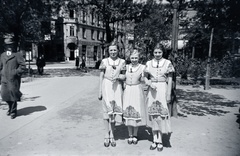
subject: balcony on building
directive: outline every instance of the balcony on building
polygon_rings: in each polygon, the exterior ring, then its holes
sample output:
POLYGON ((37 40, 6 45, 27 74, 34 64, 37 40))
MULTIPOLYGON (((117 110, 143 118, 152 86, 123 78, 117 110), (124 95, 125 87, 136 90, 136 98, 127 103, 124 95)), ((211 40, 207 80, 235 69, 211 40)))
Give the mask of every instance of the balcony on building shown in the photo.
POLYGON ((63 23, 77 23, 78 21, 78 19, 76 18, 63 18, 63 23))

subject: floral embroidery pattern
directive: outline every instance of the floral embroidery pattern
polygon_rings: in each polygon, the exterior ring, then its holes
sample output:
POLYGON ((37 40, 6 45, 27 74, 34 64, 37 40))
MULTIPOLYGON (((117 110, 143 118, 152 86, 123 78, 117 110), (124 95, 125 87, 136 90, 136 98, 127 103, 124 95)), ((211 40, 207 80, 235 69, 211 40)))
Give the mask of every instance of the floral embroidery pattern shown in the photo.
POLYGON ((168 110, 167 109, 163 107, 162 103, 158 101, 154 101, 150 107, 148 109, 148 113, 151 115, 164 115, 162 116, 168 115, 168 110))
POLYGON ((123 113, 123 117, 128 118, 140 118, 140 113, 135 110, 134 107, 130 106, 129 105, 123 113))
POLYGON ((110 101, 110 106, 112 106, 107 108, 108 112, 118 113, 122 113, 122 111, 121 107, 117 105, 115 101, 113 100, 114 101, 110 101))

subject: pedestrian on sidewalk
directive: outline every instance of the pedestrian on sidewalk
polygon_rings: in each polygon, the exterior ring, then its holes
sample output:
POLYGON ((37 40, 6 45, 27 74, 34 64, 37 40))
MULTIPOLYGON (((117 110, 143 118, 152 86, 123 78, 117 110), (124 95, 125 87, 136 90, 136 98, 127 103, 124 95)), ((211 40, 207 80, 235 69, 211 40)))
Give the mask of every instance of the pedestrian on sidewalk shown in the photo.
POLYGON ((44 66, 46 65, 44 55, 39 55, 41 56, 38 56, 36 63, 38 71, 39 74, 42 75, 44 71, 44 66))
POLYGON ((84 53, 82 56, 82 62, 80 66, 81 69, 85 69, 86 65, 86 59, 84 53))
POLYGON ((158 152, 163 150, 162 137, 163 134, 171 134, 170 116, 167 103, 170 102, 171 97, 172 81, 172 74, 174 70, 172 63, 168 60, 162 57, 163 55, 163 47, 158 44, 157 44, 153 52, 154 58, 146 63, 146 67, 145 74, 144 74, 149 80, 147 83, 149 87, 147 93, 147 97, 146 101, 148 108, 148 113, 150 122, 149 126, 152 128, 153 138, 153 143, 150 147, 150 150, 153 150, 157 148, 158 152))
POLYGON ((142 85, 142 81, 144 81, 144 77, 143 72, 145 68, 145 65, 139 64, 139 54, 137 50, 134 50, 132 54, 130 56, 131 64, 127 65, 126 66, 126 78, 125 82, 126 86, 124 91, 123 102, 123 117, 125 120, 125 124, 128 128, 128 132, 129 136, 128 140, 128 144, 137 144, 138 142, 138 134, 137 136, 139 126, 145 126, 146 124, 146 113, 147 113, 145 105, 145 98, 144 91, 142 85))
POLYGON ((118 55, 119 48, 117 44, 114 39, 114 42, 110 44, 109 48, 109 52, 110 56, 107 58, 103 59, 100 65, 99 69, 101 70, 100 75, 99 99, 100 100, 102 100, 103 114, 105 133, 104 146, 107 147, 110 145, 115 148, 116 144, 114 137, 114 129, 116 121, 116 115, 118 115, 122 118, 122 97, 123 91, 122 84, 121 80, 124 80, 125 76, 124 76, 126 68, 125 64, 125 60, 119 58, 118 55))
POLYGON ((78 55, 75 59, 75 64, 77 71, 79 68, 79 60, 80 62, 79 57, 78 55))
POLYGON ((2 100, 7 102, 9 108, 7 112, 8 117, 10 115, 13 120, 17 115, 17 101, 20 101, 22 94, 20 91, 21 76, 24 71, 25 66, 25 62, 21 52, 16 52, 15 50, 16 44, 13 39, 13 34, 9 34, 5 36, 4 44, 5 52, 1 54, 0 64, 1 78, 1 94, 2 100))

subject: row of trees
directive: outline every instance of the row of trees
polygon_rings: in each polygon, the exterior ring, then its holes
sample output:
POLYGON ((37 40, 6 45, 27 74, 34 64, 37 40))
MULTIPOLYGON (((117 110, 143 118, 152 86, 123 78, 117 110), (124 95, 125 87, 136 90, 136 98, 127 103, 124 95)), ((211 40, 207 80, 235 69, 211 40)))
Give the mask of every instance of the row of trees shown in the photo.
MULTIPOLYGON (((84 9, 89 8, 95 11, 96 14, 100 15, 101 20, 104 22, 107 35, 107 43, 111 42, 114 38, 116 34, 112 33, 110 25, 117 22, 123 22, 129 20, 134 20, 138 21, 148 16, 148 11, 149 7, 145 7, 146 3, 132 3, 129 1, 98 0, 51 0, 47 1, 43 0, 36 1, 32 0, 0 0, 0 37, 7 33, 13 33, 15 41, 19 44, 16 46, 24 46, 25 41, 33 41, 37 43, 42 41, 44 34, 49 33, 51 28, 44 26, 44 23, 49 22, 51 19, 52 15, 57 15, 61 7, 67 3, 70 4, 67 6, 73 9, 84 9)), ((149 0, 151 4, 154 0, 149 0)))
POLYGON ((233 54, 238 50, 238 46, 236 44, 237 39, 240 35, 240 19, 238 14, 238 10, 240 7, 240 1, 236 0, 214 0, 210 1, 197 1, 191 3, 193 9, 197 11, 196 15, 193 19, 194 22, 186 22, 184 26, 187 35, 186 35, 185 39, 189 41, 188 46, 191 47, 195 47, 197 51, 196 56, 202 58, 206 58, 208 55, 208 50, 211 31, 214 28, 213 41, 212 56, 219 59, 223 58, 227 51, 233 54))
MULTIPOLYGON (((0 35, 4 35, 6 33, 14 33, 15 39, 20 47, 27 41, 41 42, 45 33, 50 31, 50 27, 44 27, 44 21, 50 21, 53 14, 57 14, 62 5, 69 1, 69 7, 82 9, 89 8, 94 9, 97 14, 100 15, 102 21, 104 22, 107 36, 107 43, 111 42, 115 36, 114 30, 111 30, 110 24, 118 22, 122 22, 131 21, 135 23, 134 32, 135 46, 140 47, 147 47, 146 49, 142 48, 146 55, 151 52, 151 49, 154 44, 163 40, 172 40, 173 7, 175 0, 168 0, 169 3, 162 3, 162 1, 148 0, 143 3, 132 3, 131 1, 117 0, 72 0, 51 0, 47 3, 43 0, 36 1, 32 0, 0 0, 0 35)), ((182 31, 185 35, 184 39, 188 41, 187 47, 184 51, 192 51, 194 46, 196 50, 195 56, 203 59, 207 58, 208 54, 209 42, 211 29, 214 28, 212 56, 219 59, 223 58, 228 50, 232 53, 236 51, 238 47, 236 46, 237 42, 236 37, 239 37, 240 19, 238 16, 238 8, 240 8, 240 1, 236 0, 210 0, 212 1, 194 0, 185 2, 184 0, 177 0, 178 4, 178 10, 180 21, 180 26, 184 29, 182 31), (186 18, 187 14, 183 13, 190 9, 195 10, 197 13, 193 19, 186 18)))
POLYGON ((49 21, 51 16, 50 15, 51 13, 49 7, 45 5, 46 4, 41 1, 29 0, 0 0, 0 36, 3 36, 8 33, 13 33, 14 35, 14 39, 17 43, 16 47, 19 47, 23 46, 26 41, 34 41, 38 42, 42 40, 43 35, 46 30, 41 29, 44 28, 41 26, 43 21, 49 21))

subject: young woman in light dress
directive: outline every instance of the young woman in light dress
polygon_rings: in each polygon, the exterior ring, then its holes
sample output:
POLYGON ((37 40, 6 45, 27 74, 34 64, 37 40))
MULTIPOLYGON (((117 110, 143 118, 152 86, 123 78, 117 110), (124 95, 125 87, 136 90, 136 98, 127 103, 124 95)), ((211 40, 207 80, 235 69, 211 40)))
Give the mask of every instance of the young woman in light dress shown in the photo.
POLYGON ((166 134, 171 133, 170 116, 168 108, 167 103, 170 102, 172 83, 172 74, 174 70, 172 63, 168 60, 162 57, 163 55, 163 48, 159 45, 157 45, 154 49, 153 53, 154 57, 154 58, 146 63, 146 68, 144 74, 147 79, 148 77, 148 81, 147 83, 149 87, 147 93, 147 97, 146 101, 148 109, 148 114, 150 122, 149 126, 152 128, 153 138, 153 144, 150 146, 150 150, 153 150, 157 148, 158 152, 163 150, 162 138, 162 134, 166 134))
POLYGON ((125 124, 128 128, 129 137, 128 140, 128 144, 136 144, 138 143, 138 139, 137 135, 139 126, 143 126, 146 125, 146 115, 145 98, 144 91, 142 86, 142 82, 144 77, 143 72, 145 68, 145 65, 140 64, 139 61, 139 54, 137 50, 134 50, 132 54, 130 56, 131 63, 130 64, 126 66, 126 74, 125 87, 123 99, 123 117, 125 121, 125 124))
POLYGON ((99 99, 100 100, 102 100, 103 114, 105 133, 104 146, 107 147, 110 145, 115 148, 116 144, 114 137, 114 132, 115 122, 116 115, 122 116, 122 103, 123 89, 121 80, 125 79, 124 78, 126 67, 125 60, 119 58, 118 55, 118 46, 116 42, 113 42, 109 47, 109 56, 108 58, 104 58, 101 63, 99 69, 101 70, 100 75, 99 99))

